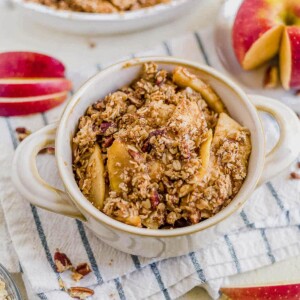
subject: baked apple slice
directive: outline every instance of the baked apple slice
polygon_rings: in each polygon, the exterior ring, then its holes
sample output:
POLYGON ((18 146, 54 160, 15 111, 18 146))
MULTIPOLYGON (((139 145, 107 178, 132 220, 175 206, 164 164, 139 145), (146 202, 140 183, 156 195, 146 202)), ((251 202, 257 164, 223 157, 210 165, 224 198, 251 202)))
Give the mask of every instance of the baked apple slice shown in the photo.
POLYGON ((198 177, 197 175, 198 180, 202 180, 203 178, 206 174, 208 170, 210 158, 210 154, 213 135, 211 128, 207 133, 207 139, 201 144, 200 149, 200 155, 202 163, 199 173, 198 177))
POLYGON ((107 149, 108 160, 107 161, 107 165, 111 189, 119 193, 121 192, 120 185, 123 181, 121 178, 121 174, 123 173, 125 168, 131 168, 132 166, 130 162, 132 159, 128 151, 126 144, 118 140, 115 140, 112 145, 112 146, 107 149))
POLYGON ((191 73, 185 68, 181 67, 178 67, 174 70, 173 75, 173 81, 178 85, 182 87, 189 87, 193 89, 195 91, 201 94, 201 95, 207 103, 210 108, 219 113, 226 111, 225 107, 220 98, 212 88, 195 75, 191 73))
MULTIPOLYGON (((234 136, 238 133, 244 130, 244 127, 242 126, 230 117, 225 113, 221 113, 218 120, 215 130, 214 136, 212 142, 212 147, 219 146, 222 141, 225 138, 233 139, 233 135, 234 136)), ((242 144, 240 142, 239 151, 242 157, 242 161, 246 164, 247 164, 249 155, 250 155, 251 151, 251 142, 250 135, 246 135, 246 137, 242 144)))
POLYGON ((90 192, 88 196, 89 200, 93 203, 94 206, 101 210, 103 207, 104 202, 105 198, 105 179, 104 175, 105 171, 104 166, 101 150, 98 144, 96 144, 96 145, 88 163, 87 171, 91 176, 91 187, 90 192))

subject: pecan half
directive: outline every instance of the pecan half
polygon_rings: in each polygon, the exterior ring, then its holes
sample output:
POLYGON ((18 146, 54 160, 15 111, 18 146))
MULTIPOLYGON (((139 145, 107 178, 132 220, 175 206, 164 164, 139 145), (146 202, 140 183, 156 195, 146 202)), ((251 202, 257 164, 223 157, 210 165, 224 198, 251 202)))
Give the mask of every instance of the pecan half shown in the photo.
POLYGON ((67 256, 66 254, 61 252, 57 249, 54 255, 54 261, 56 266, 57 272, 61 273, 72 268, 72 264, 70 260, 67 256))
POLYGON ((79 264, 76 268, 76 272, 82 275, 83 276, 85 276, 91 272, 91 270, 90 266, 86 263, 83 263, 79 264))
POLYGON ((72 287, 68 289, 68 294, 69 292, 70 297, 82 300, 84 300, 93 295, 94 295, 94 291, 88 288, 82 287, 72 287))

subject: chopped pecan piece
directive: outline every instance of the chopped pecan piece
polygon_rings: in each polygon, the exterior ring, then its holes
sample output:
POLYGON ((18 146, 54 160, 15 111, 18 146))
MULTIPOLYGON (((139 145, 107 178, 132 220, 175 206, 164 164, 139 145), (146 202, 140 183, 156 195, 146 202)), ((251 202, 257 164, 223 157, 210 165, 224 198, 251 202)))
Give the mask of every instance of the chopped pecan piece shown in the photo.
POLYGON ((17 127, 15 130, 17 134, 18 138, 18 140, 21 142, 22 141, 32 133, 32 132, 24 127, 17 127))
POLYGON ((148 137, 145 141, 142 147, 142 150, 145 154, 145 152, 149 153, 151 151, 152 147, 152 146, 150 142, 151 137, 161 135, 163 135, 165 131, 163 130, 157 130, 150 132, 148 137))
POLYGON ((132 158, 136 161, 140 163, 141 161, 142 163, 143 159, 142 155, 138 152, 134 151, 130 149, 128 149, 128 152, 132 158))
POLYGON ((54 255, 54 261, 56 266, 57 272, 61 273, 72 268, 72 264, 70 260, 67 256, 66 254, 61 252, 57 249, 54 255))
POLYGON ((101 134, 103 134, 105 136, 109 136, 116 132, 117 130, 117 125, 112 122, 105 122, 105 121, 101 123, 100 128, 101 134))
POLYGON ((91 270, 90 266, 86 263, 83 263, 79 264, 76 268, 76 272, 82 275, 83 276, 85 276, 91 272, 91 270))
POLYGON ((292 172, 290 175, 292 179, 295 179, 300 180, 300 174, 296 173, 297 172, 292 172))
POLYGON ((84 300, 93 295, 94 295, 94 291, 88 288, 82 287, 70 287, 72 288, 68 289, 68 294, 69 292, 70 297, 82 300, 84 300))
POLYGON ((55 148, 53 147, 48 147, 43 149, 38 153, 43 154, 55 154, 55 148))
POLYGON ((106 148, 110 147, 113 143, 114 142, 114 138, 111 134, 111 136, 105 137, 103 141, 103 147, 106 148))

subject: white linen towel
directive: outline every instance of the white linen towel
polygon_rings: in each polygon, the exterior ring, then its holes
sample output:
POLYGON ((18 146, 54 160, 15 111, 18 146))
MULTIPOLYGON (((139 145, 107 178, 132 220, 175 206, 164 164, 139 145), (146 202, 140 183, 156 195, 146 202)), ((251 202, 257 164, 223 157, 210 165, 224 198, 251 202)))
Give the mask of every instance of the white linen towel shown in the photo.
MULTIPOLYGON (((106 245, 79 221, 53 214, 29 204, 13 187, 9 173, 15 148, 18 144, 15 127, 24 127, 35 131, 47 124, 58 119, 62 106, 45 113, 22 117, 0 118, 1 141, 0 146, 0 198, 10 235, 28 288, 41 299, 58 300, 71 299, 68 294, 60 290, 58 281, 60 277, 69 285, 76 285, 70 278, 69 273, 57 274, 52 257, 56 248, 68 254, 73 263, 88 262, 94 271, 81 280, 79 285, 89 287, 96 291, 92 299, 175 299, 199 284, 204 286, 213 297, 217 298, 219 288, 226 277, 258 268, 300 254, 300 181, 290 180, 288 175, 292 169, 274 179, 255 191, 240 214, 234 215, 219 227, 220 238, 208 247, 181 257, 162 260, 152 260, 123 253, 106 245)), ((172 55, 208 64, 220 69, 217 56, 208 36, 212 36, 209 31, 203 31, 185 36, 161 44, 149 51, 135 54, 135 56, 156 55, 172 55)), ((39 156, 38 164, 44 178, 59 187, 59 180, 56 172, 54 158, 49 155, 39 156)), ((107 65, 103 63, 69 74, 76 87, 85 79, 107 65)), ((18 264, 6 262, 5 265, 12 271, 17 271, 18 264)), ((274 137, 278 133, 273 125, 268 133, 268 137, 274 137)), ((14 257, 10 261, 17 261, 14 257)))

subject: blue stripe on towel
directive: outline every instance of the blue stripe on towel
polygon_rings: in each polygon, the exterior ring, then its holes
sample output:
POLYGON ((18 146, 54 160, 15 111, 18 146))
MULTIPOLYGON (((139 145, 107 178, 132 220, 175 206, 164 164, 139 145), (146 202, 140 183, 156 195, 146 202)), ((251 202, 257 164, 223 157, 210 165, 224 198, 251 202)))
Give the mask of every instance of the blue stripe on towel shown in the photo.
POLYGON ((200 280, 202 281, 200 282, 206 282, 206 278, 203 270, 201 267, 199 262, 194 252, 190 252, 192 253, 189 253, 189 255, 196 271, 200 280))
POLYGON ((286 210, 283 203, 282 199, 279 196, 271 182, 267 182, 266 185, 274 198, 275 199, 277 204, 282 211, 285 212, 286 220, 287 218, 287 223, 290 224, 290 221, 289 214, 286 210))
POLYGON ((138 256, 134 255, 131 255, 131 257, 135 266, 136 269, 139 270, 141 269, 141 264, 139 259, 138 256))
POLYGON ((43 300, 47 300, 48 299, 46 295, 43 293, 39 293, 37 294, 40 299, 43 300))
POLYGON ((240 214, 241 217, 243 221, 248 228, 252 228, 252 229, 254 228, 254 224, 251 224, 244 210, 242 210, 240 214))
POLYGON ((163 294, 166 300, 171 300, 170 296, 167 289, 166 289, 162 280, 161 275, 157 267, 157 265, 156 263, 152 263, 151 265, 150 263, 150 267, 157 281, 161 291, 163 294))
POLYGON ((233 258, 236 268, 238 273, 241 273, 241 268, 240 263, 238 259, 232 243, 229 238, 228 235, 225 235, 224 238, 228 247, 228 249, 232 258, 233 258))
POLYGON ((121 300, 126 300, 125 294, 121 283, 119 278, 115 279, 114 278, 115 285, 119 295, 120 299, 121 300))
POLYGON ((267 254, 269 257, 272 264, 276 262, 275 256, 273 255, 270 244, 267 238, 266 234, 265 229, 261 229, 260 232, 262 236, 263 240, 264 241, 267 252, 267 254))
POLYGON ((205 61, 208 66, 211 66, 211 64, 209 60, 208 56, 203 45, 202 40, 199 33, 195 32, 194 35, 198 44, 200 50, 203 56, 205 61))
POLYGON ((47 125, 48 124, 48 120, 46 114, 45 113, 41 113, 42 118, 45 125, 47 125))
POLYGON ((18 141, 17 139, 14 131, 9 120, 9 118, 5 118, 6 123, 10 134, 10 136, 14 149, 16 149, 18 145, 18 141))
POLYGON ((47 259, 53 270, 56 274, 57 278, 60 279, 60 276, 56 269, 55 263, 51 255, 51 254, 47 241, 46 236, 43 229, 41 221, 38 214, 37 209, 34 205, 30 204, 31 209, 39 236, 46 255, 47 259))
POLYGON ((96 67, 98 71, 101 71, 102 69, 102 67, 100 63, 99 63, 95 65, 97 66, 96 67))
POLYGON ((103 279, 100 273, 96 260, 91 247, 88 239, 83 225, 81 221, 77 220, 76 221, 77 225, 82 241, 83 245, 85 249, 90 262, 92 268, 95 275, 97 279, 97 283, 100 284, 104 283, 103 279))
POLYGON ((163 44, 164 47, 167 55, 170 56, 172 56, 172 52, 169 45, 167 41, 164 41, 163 44))

